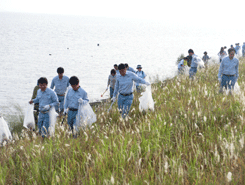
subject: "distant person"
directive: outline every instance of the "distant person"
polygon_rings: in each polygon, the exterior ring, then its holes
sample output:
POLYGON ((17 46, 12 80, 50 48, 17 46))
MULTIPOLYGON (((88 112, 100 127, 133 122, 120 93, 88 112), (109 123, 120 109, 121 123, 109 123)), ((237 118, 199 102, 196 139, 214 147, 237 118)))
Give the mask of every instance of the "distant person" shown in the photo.
POLYGON ((84 105, 89 102, 88 95, 87 97, 87 92, 82 88, 80 87, 79 80, 76 76, 72 76, 69 80, 69 82, 72 88, 69 89, 66 96, 65 101, 64 109, 64 113, 65 115, 68 111, 68 119, 67 123, 68 123, 70 129, 73 133, 74 127, 75 122, 76 124, 76 116, 78 112, 79 104, 84 105))
POLYGON ((109 85, 110 87, 110 98, 114 97, 113 96, 115 86, 117 75, 116 74, 116 70, 114 69, 112 69, 108 78, 107 89, 108 90, 109 85))
POLYGON ((58 103, 58 99, 56 94, 54 91, 47 87, 48 83, 48 81, 45 77, 41 77, 38 81, 39 87, 40 88, 37 92, 37 95, 35 99, 33 99, 29 102, 30 104, 35 103, 39 103, 39 111, 38 126, 39 132, 42 136, 44 139, 44 137, 49 135, 48 130, 49 132, 49 111, 51 107, 55 107, 58 103))
POLYGON ((189 71, 189 77, 193 79, 197 72, 197 68, 199 64, 199 63, 201 60, 195 53, 194 55, 194 51, 191 49, 188 50, 189 56, 193 57, 192 58, 191 63, 191 67, 189 71))
MULTIPOLYGON (((141 65, 137 65, 136 70, 137 68, 136 74, 137 76, 143 79, 145 79, 146 75, 144 71, 142 71, 142 66, 141 65)), ((136 83, 136 90, 138 93, 142 91, 142 86, 138 83, 136 83)))
POLYGON ((244 58, 245 56, 245 42, 243 42, 242 50, 242 54, 244 58))
POLYGON ((58 67, 57 70, 58 76, 54 77, 51 83, 50 89, 51 88, 52 90, 55 86, 55 91, 58 97, 59 103, 60 104, 56 106, 56 112, 60 114, 60 116, 63 112, 64 110, 64 102, 65 94, 67 90, 67 87, 69 87, 69 79, 68 77, 64 75, 64 69, 62 67, 58 67))
POLYGON ((136 71, 126 63, 125 62, 125 66, 127 70, 132 72, 135 73, 136 73, 136 71))
MULTIPOLYGON (((234 57, 235 53, 234 49, 230 49, 229 52, 229 56, 225 57, 222 61, 220 65, 218 76, 218 79, 221 84, 221 88, 225 87, 226 90, 228 86, 229 89, 234 89, 234 86, 239 76, 239 70, 238 72, 239 66, 239 61, 238 59, 234 57)), ((222 90, 221 91, 222 93, 222 90)))
POLYGON ((239 43, 234 44, 236 45, 234 49, 235 49, 235 52, 239 58, 240 51, 240 47, 241 48, 239 44, 239 43))
POLYGON ((134 82, 143 84, 150 85, 150 83, 139 77, 135 74, 132 72, 126 70, 125 64, 120 64, 118 67, 120 73, 117 77, 115 88, 112 100, 114 103, 116 100, 118 94, 118 108, 120 111, 123 118, 124 118, 128 115, 131 105, 133 101, 133 84, 134 82))
POLYGON ((208 62, 208 61, 210 58, 207 54, 206 50, 204 53, 204 56, 202 57, 203 63, 204 61, 205 68, 207 68, 208 62))
MULTIPOLYGON (((38 123, 39 106, 39 103, 34 103, 34 116, 36 127, 38 123)), ((39 90, 39 85, 37 81, 37 84, 34 88, 32 98, 30 99, 35 99, 37 95, 37 91, 39 90)))
POLYGON ((178 65, 178 74, 183 74, 184 70, 187 65, 188 59, 188 57, 184 57, 183 60, 182 58, 178 65))
POLYGON ((227 56, 226 50, 225 52, 223 47, 221 47, 220 52, 218 54, 220 61, 221 62, 223 58, 227 56))
POLYGON ((116 72, 116 74, 120 74, 119 70, 118 69, 118 65, 116 64, 114 64, 114 68, 116 72))

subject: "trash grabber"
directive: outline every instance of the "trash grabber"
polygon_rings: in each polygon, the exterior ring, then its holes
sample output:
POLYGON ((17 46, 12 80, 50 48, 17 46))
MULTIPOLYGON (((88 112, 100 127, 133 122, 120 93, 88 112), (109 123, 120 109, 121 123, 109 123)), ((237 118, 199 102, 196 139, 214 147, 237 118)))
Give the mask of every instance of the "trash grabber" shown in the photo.
POLYGON ((104 90, 106 91, 101 95, 102 98, 103 96, 108 89, 104 90))
POLYGON ((113 101, 110 106, 107 112, 109 112, 111 110, 112 106, 113 105, 115 101, 113 101))

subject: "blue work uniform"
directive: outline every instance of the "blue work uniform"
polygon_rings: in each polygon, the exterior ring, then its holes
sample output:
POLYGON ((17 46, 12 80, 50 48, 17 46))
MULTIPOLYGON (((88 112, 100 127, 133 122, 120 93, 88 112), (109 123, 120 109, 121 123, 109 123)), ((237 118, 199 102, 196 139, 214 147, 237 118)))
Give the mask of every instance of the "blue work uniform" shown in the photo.
POLYGON ((64 110, 64 99, 67 88, 68 86, 69 88, 69 78, 67 76, 63 76, 62 79, 59 79, 59 76, 55 76, 57 77, 54 77, 51 83, 50 89, 51 88, 52 90, 55 86, 55 91, 58 97, 59 103, 60 104, 55 107, 56 111, 56 112, 60 113, 58 112, 63 112, 64 110))
POLYGON ((148 83, 143 79, 139 77, 135 74, 133 72, 127 71, 126 70, 126 74, 124 76, 120 75, 117 76, 117 78, 114 91, 113 98, 117 96, 118 92, 119 93, 118 98, 118 108, 121 112, 123 118, 127 117, 126 116, 129 112, 131 105, 133 101, 133 82, 145 84, 148 83))
POLYGON ((109 75, 108 80, 108 87, 110 84, 110 98, 114 97, 113 96, 115 85, 116 81, 116 77, 117 75, 112 76, 114 75, 109 75))
POLYGON ((52 106, 56 106, 58 103, 58 99, 56 94, 52 89, 48 88, 47 87, 45 91, 41 91, 41 89, 40 88, 37 92, 37 97, 34 99, 33 100, 34 103, 39 103, 39 111, 38 126, 39 132, 43 137, 46 135, 48 135, 49 123, 49 113, 48 115, 49 110, 44 110, 44 106, 48 105, 52 106))
MULTIPOLYGON (((136 75, 141 78, 144 79, 146 76, 146 74, 142 71, 136 71, 136 75)), ((142 89, 140 84, 138 83, 136 83, 136 88, 137 92, 141 92, 141 88, 142 89)))
POLYGON ((189 71, 189 77, 192 78, 194 77, 197 72, 197 68, 200 61, 200 59, 197 55, 193 54, 192 56, 191 67, 189 71))
POLYGON ((67 108, 69 108, 68 115, 68 124, 71 130, 73 131, 73 126, 76 122, 76 116, 78 112, 79 104, 78 100, 81 98, 88 103, 89 101, 86 91, 80 87, 78 88, 80 89, 76 90, 76 91, 71 88, 69 89, 65 98, 65 103, 64 107, 66 111, 67 108))
POLYGON ((227 56, 228 57, 223 58, 222 62, 221 62, 218 75, 218 79, 221 79, 221 87, 225 87, 227 90, 227 86, 230 89, 234 89, 234 86, 239 76, 239 71, 238 73, 239 65, 239 60, 237 58, 233 57, 233 59, 231 59, 227 56))
POLYGON ((127 71, 129 71, 135 73, 137 72, 131 67, 128 67, 127 71))

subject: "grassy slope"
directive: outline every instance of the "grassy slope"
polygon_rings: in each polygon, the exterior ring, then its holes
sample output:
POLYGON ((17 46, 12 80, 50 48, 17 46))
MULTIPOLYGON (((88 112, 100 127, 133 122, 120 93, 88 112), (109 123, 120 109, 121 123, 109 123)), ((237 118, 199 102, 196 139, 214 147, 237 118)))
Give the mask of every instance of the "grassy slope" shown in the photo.
POLYGON ((234 96, 219 94, 219 85, 217 80, 218 66, 210 66, 208 70, 198 71, 196 80, 190 81, 188 77, 182 76, 152 85, 153 98, 155 102, 155 111, 144 114, 139 112, 138 94, 135 97, 128 120, 122 120, 114 104, 112 111, 108 114, 109 103, 97 110, 97 122, 91 130, 82 131, 76 140, 72 138, 66 127, 61 126, 59 121, 56 131, 55 138, 43 140, 33 132, 23 130, 20 136, 14 134, 14 141, 0 149, 0 183, 15 184, 128 184, 207 184, 226 184, 228 171, 232 173, 232 183, 244 184, 244 115, 245 61, 240 61, 240 77, 238 81, 242 93, 234 96))

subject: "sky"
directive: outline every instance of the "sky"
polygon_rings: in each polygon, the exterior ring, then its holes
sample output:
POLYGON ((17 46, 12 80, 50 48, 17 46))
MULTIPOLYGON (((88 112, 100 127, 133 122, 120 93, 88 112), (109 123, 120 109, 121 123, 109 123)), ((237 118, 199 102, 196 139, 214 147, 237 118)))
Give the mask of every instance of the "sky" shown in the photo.
POLYGON ((108 17, 135 18, 160 20, 166 22, 171 22, 177 24, 190 24, 208 25, 212 26, 217 25, 221 26, 241 23, 244 9, 243 8, 243 0, 232 1, 228 0, 186 0, 127 0, 53 0, 0 0, 0 12, 17 12, 38 13, 57 14, 80 15, 85 16, 108 17))

